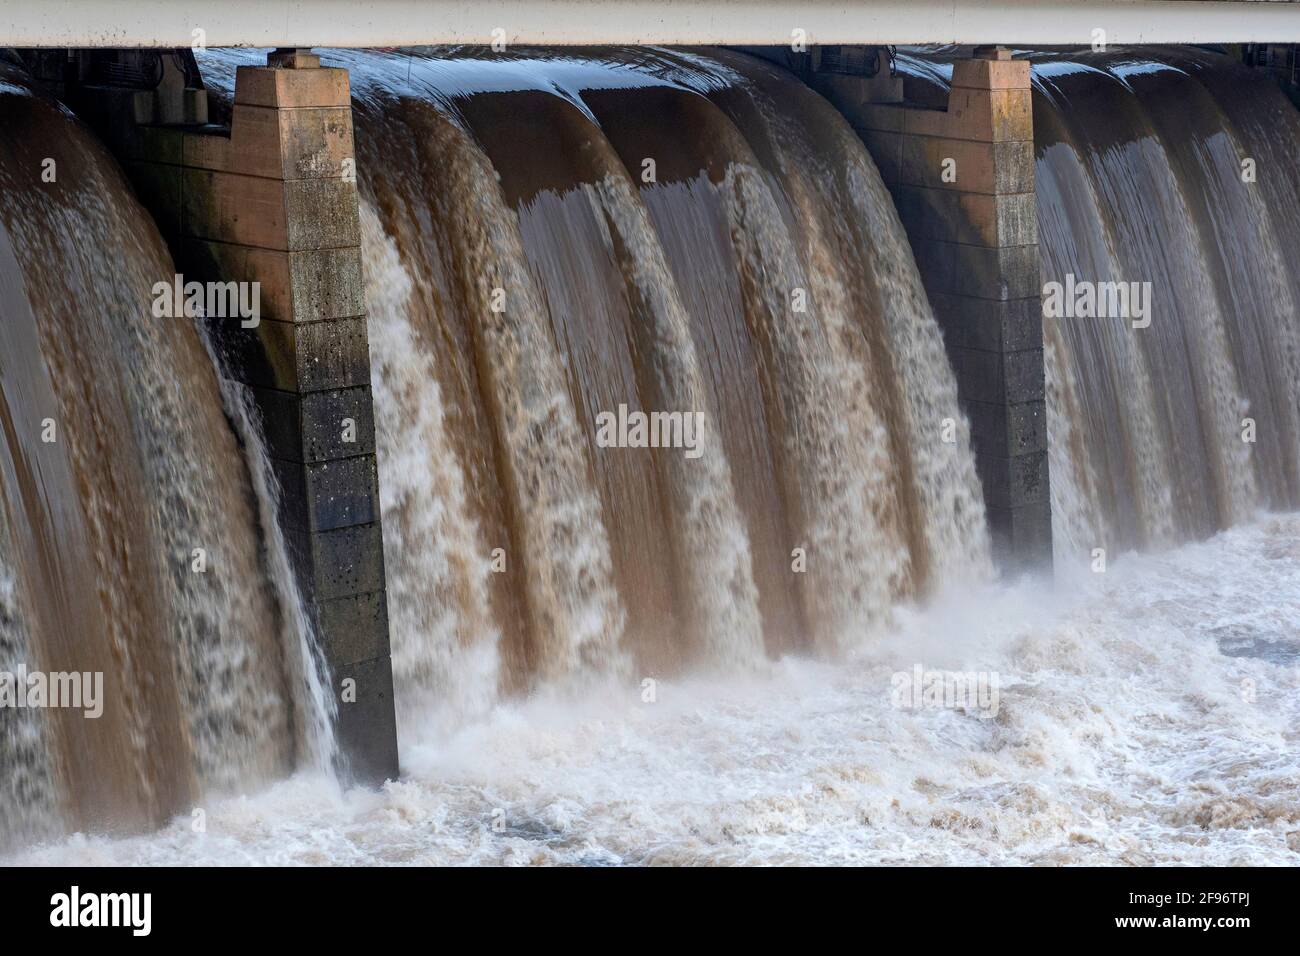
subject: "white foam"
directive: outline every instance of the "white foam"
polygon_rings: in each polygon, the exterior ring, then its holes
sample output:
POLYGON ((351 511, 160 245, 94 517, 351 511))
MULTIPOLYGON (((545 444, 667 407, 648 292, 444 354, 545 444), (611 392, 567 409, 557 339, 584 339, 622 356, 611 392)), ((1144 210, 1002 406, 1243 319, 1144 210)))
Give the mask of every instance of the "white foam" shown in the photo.
POLYGON ((379 793, 342 792, 327 778, 299 776, 262 793, 209 806, 206 834, 193 834, 188 817, 155 834, 118 841, 80 836, 22 854, 19 863, 207 863, 1100 863, 1293 864, 1300 852, 1300 752, 1296 749, 1300 715, 1300 515, 1272 516, 1169 553, 1121 558, 1104 575, 1066 568, 1055 591, 1034 580, 939 596, 928 609, 902 609, 890 636, 840 665, 785 658, 766 676, 659 684, 657 703, 642 704, 639 687, 609 685, 578 700, 544 696, 496 706, 486 718, 447 737, 419 736, 404 728, 404 779, 379 793), (890 676, 919 662, 927 668, 997 671, 1001 706, 991 720, 951 710, 901 711, 890 706, 890 676))

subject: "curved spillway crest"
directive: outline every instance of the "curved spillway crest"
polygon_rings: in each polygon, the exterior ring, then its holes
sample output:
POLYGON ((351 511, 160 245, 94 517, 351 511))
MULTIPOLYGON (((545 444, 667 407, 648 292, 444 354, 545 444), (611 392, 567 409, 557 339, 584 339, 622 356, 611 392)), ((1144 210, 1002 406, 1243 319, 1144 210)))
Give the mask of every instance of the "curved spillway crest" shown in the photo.
MULTIPOLYGON (((193 321, 153 316, 151 287, 176 273, 161 238, 104 148, 59 105, 30 91, 17 73, 0 72, 0 674, 9 697, 0 709, 0 847, 62 828, 135 829, 190 811, 198 794, 270 780, 292 767, 312 719, 291 703, 300 696, 278 599, 282 584, 264 563, 256 511, 249 470, 226 415, 212 359, 193 321), (81 709, 17 705, 37 675, 82 674, 81 709)), ((245 428, 244 441, 256 443, 256 432, 245 428)))

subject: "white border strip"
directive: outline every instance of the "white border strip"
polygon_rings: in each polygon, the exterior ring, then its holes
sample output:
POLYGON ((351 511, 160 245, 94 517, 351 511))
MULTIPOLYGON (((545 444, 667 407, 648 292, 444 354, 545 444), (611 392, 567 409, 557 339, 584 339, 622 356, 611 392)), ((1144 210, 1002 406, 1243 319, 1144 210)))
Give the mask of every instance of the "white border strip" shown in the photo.
POLYGON ((980 43, 1087 45, 1100 28, 1110 44, 1224 42, 1300 42, 1300 4, 1279 0, 953 0, 217 0, 0 0, 0 46, 112 47, 253 46, 386 47, 425 44, 489 44, 497 35, 510 44, 788 44, 796 30, 804 30, 808 43, 980 43))

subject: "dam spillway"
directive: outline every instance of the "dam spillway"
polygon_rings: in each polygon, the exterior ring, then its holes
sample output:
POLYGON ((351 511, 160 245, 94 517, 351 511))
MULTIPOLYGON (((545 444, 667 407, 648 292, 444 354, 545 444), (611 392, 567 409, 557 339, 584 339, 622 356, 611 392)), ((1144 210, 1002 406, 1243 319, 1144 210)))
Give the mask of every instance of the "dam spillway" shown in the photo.
MULTIPOLYGON (((982 586, 996 574, 983 473, 933 281, 883 159, 829 103, 779 67, 733 50, 324 51, 322 64, 348 73, 355 152, 356 229, 373 406, 373 450, 382 518, 383 602, 399 734, 453 733, 515 700, 573 695, 612 679, 638 688, 692 674, 755 675, 788 657, 838 661, 881 639, 941 590, 982 586), (620 409, 701 413, 700 458, 676 448, 607 448, 596 442, 599 415, 620 409)), ((96 139, 17 73, 4 89, 7 107, 103 165, 96 196, 30 195, 21 177, 41 168, 16 134, 7 146, 6 334, 17 336, 5 380, 45 375, 16 388, 5 486, 9 655, 104 672, 123 684, 145 672, 179 675, 167 688, 135 694, 140 708, 95 726, 101 770, 77 757, 78 732, 29 712, 5 729, 3 755, 17 767, 10 834, 147 828, 184 812, 195 798, 329 763, 329 713, 303 595, 286 560, 276 424, 265 394, 234 384, 225 337, 175 319, 148 319, 145 287, 182 271, 174 237, 134 158, 124 159, 146 213, 96 139), (39 448, 40 395, 49 392, 65 426, 110 407, 91 450, 60 444, 41 488, 23 474, 39 448), (86 271, 95 296, 112 275, 115 309, 143 321, 64 329, 61 284, 86 271), (167 586, 64 606, 57 570, 167 586), (219 597, 190 569, 195 538, 222 558, 219 597), (115 222, 114 253, 70 239, 99 229, 115 222), (113 372, 64 350, 86 341, 113 372), (143 496, 103 498, 105 486, 143 496), (65 633, 92 635, 61 650, 65 633)), ((1099 58, 1046 55, 1033 58, 1033 142, 1042 279, 1146 277, 1171 309, 1153 316, 1151 343, 1116 325, 1042 324, 1048 433, 1057 560, 1171 546, 1249 520, 1257 508, 1295 508, 1294 298, 1278 253, 1296 195, 1291 104, 1263 78, 1248 96, 1221 55, 1152 53, 1099 58), (1261 199, 1221 171, 1244 150, 1282 168, 1261 199), (1186 99, 1190 90, 1205 107, 1188 129, 1151 101, 1186 99), (1235 421, 1252 410, 1270 427, 1255 447, 1240 448, 1235 421), (1179 174, 1172 192, 1149 189, 1161 164, 1179 174), (1172 249, 1151 242, 1150 223, 1183 237, 1172 249), (1149 407, 1124 400, 1126 386, 1152 394, 1149 407), (1104 188, 1122 189, 1129 201, 1099 202, 1104 188)), ((197 56, 210 110, 239 128, 237 67, 262 68, 265 53, 215 50, 197 56)), ((945 68, 925 72, 943 98, 945 68)))
MULTIPOLYGON (((1295 171, 1296 111, 1270 79, 1203 50, 1167 49, 1046 54, 1033 59, 1034 133, 1039 238, 1044 288, 1143 278, 1155 316, 1109 315, 1044 322, 1052 456, 1053 515, 1058 546, 1079 554, 1095 547, 1126 549, 1167 546, 1229 527, 1260 509, 1291 510, 1297 506, 1297 303, 1294 271, 1287 266, 1296 223, 1288 214, 1300 183, 1295 171)), ((904 58, 901 70, 917 83, 915 96, 933 104, 947 95, 950 60, 904 58)))
POLYGON ((1146 61, 1117 57, 1046 60, 1037 69, 1039 195, 1051 191, 1054 219, 1044 231, 1044 272, 1050 281, 1067 275, 1143 276, 1168 318, 1154 335, 1127 342, 1105 319, 1095 324, 1055 323, 1048 353, 1053 384, 1059 391, 1060 483, 1063 517, 1088 522, 1065 533, 1115 548, 1150 548, 1210 535, 1263 509, 1292 511, 1300 502, 1297 405, 1300 348, 1296 272, 1288 265, 1297 238, 1295 218, 1286 213, 1300 185, 1293 162, 1300 132, 1294 107, 1274 85, 1244 69, 1223 69, 1209 53, 1172 51, 1146 61), (1064 409, 1073 406, 1116 422, 1119 428, 1076 428, 1064 409), (1141 238, 1141 223, 1154 223, 1166 240, 1158 250, 1141 238), (1098 70, 1104 75, 1085 92, 1074 70, 1098 70), (1091 207, 1121 212, 1100 218, 1079 205, 1091 193, 1091 207), (1109 115, 1107 128, 1090 127, 1090 116, 1109 115), (1076 94, 1090 99, 1082 108, 1072 105, 1076 94))
POLYGON ((94 721, 56 711, 4 709, 5 820, 19 832, 61 817, 75 828, 154 826, 184 809, 202 789, 275 778, 309 755, 313 700, 295 680, 294 585, 267 560, 260 526, 253 471, 264 466, 236 441, 255 441, 245 410, 223 397, 211 354, 192 323, 151 318, 152 284, 175 270, 155 228, 106 150, 80 125, 11 70, 0 88, 5 104, 3 263, 4 277, 3 418, 5 435, 3 566, 5 672, 34 660, 45 670, 100 673, 105 681, 104 713, 94 721), (34 189, 30 173, 55 168, 55 179, 34 189), (203 572, 194 573, 195 548, 202 552, 203 572))

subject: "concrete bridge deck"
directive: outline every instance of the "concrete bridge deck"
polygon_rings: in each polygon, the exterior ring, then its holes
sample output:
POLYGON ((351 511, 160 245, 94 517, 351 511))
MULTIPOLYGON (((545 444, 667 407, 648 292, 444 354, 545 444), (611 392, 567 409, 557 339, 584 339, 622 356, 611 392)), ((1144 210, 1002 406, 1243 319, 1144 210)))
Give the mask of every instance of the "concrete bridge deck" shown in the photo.
POLYGON ((483 0, 474 4, 456 0, 224 0, 218 3, 165 0, 0 0, 0 45, 16 47, 135 47, 246 46, 269 47, 383 47, 428 44, 490 44, 495 38, 511 44, 787 44, 798 29, 807 43, 864 44, 951 43, 972 44, 1089 44, 1099 28, 1108 43, 1300 42, 1300 4, 1287 0, 483 0))

